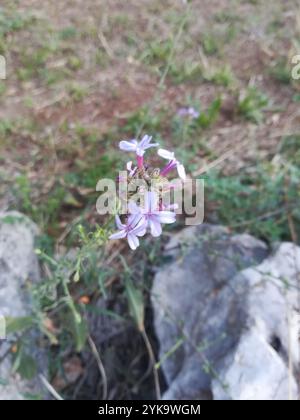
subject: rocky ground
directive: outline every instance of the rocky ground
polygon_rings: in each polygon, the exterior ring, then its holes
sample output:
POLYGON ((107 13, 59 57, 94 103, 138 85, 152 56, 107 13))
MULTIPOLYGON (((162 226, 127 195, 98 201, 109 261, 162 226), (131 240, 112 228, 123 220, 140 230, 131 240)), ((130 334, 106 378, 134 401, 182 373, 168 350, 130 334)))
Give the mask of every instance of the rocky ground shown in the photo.
MULTIPOLYGON (((167 385, 163 399, 218 400, 279 400, 298 399, 299 359, 299 293, 300 249, 291 243, 276 244, 272 250, 266 244, 249 235, 232 235, 226 228, 210 225, 186 229, 174 236, 166 246, 165 253, 173 259, 156 274, 151 294, 153 307, 155 331, 159 342, 159 356, 167 385)), ((13 319, 29 323, 32 316, 27 292, 28 282, 40 282, 37 260, 33 247, 36 228, 27 218, 17 213, 1 214, 0 229, 0 252, 1 282, 0 301, 2 310, 8 321, 8 328, 13 329, 13 324, 9 319, 13 319)), ((45 398, 49 395, 44 382, 48 375, 48 364, 41 334, 29 335, 31 350, 27 361, 29 365, 33 353, 39 361, 34 379, 30 381, 21 378, 16 371, 16 360, 12 361, 10 343, 5 341, 0 345, 1 357, 5 357, 0 366, 0 376, 7 379, 0 387, 0 399, 23 399, 30 394, 45 398)), ((90 318, 90 329, 104 328, 103 318, 90 318)), ((89 381, 97 385, 91 371, 89 381)), ((115 325, 111 322, 109 326, 111 334, 115 325)), ((97 339, 96 345, 101 348, 101 340, 97 339)))

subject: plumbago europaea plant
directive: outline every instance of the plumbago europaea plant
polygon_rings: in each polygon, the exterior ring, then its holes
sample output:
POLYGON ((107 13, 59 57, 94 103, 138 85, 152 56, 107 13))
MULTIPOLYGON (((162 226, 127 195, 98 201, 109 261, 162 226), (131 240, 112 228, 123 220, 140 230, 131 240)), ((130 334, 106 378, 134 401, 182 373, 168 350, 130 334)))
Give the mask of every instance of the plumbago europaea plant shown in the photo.
MULTIPOLYGON (((105 246, 109 236, 109 227, 112 223, 109 217, 105 224, 97 227, 94 232, 87 232, 81 224, 76 228, 80 245, 73 259, 67 255, 57 258, 51 254, 49 255, 40 248, 36 252, 45 268, 45 281, 32 286, 30 290, 32 298, 32 316, 20 320, 12 326, 16 331, 21 333, 29 331, 37 326, 49 340, 51 344, 57 346, 60 342, 61 338, 60 334, 66 331, 73 336, 75 352, 83 351, 89 338, 89 329, 82 303, 77 295, 78 291, 82 292, 88 284, 88 294, 99 288, 99 275, 94 273, 102 272, 101 289, 105 294, 105 273, 109 273, 109 265, 106 260, 107 251, 105 246), (60 328, 56 330, 53 326, 52 318, 58 313, 63 314, 60 318, 60 328), (80 283, 80 288, 76 288, 76 283, 80 283)), ((186 176, 184 166, 178 161, 173 153, 159 147, 158 143, 153 143, 150 136, 145 135, 141 141, 135 140, 124 140, 120 142, 120 150, 136 154, 136 165, 128 161, 126 182, 133 185, 132 190, 126 188, 126 194, 122 199, 127 205, 128 210, 125 214, 120 212, 115 217, 118 231, 110 236, 110 240, 126 238, 131 249, 135 250, 139 245, 139 239, 148 233, 155 237, 162 235, 162 225, 174 223, 176 219, 176 203, 167 204, 164 199, 164 195, 173 190, 181 188, 186 176), (158 157, 167 163, 160 169, 154 167, 149 160, 144 159, 146 152, 156 147, 158 157), (168 179, 173 172, 177 171, 180 179, 168 179), (136 184, 140 194, 135 193, 136 184), (136 195, 139 199, 135 200, 136 195)), ((129 277, 124 276, 126 289, 130 310, 143 337, 154 367, 155 361, 150 342, 145 331, 144 318, 144 304, 142 295, 129 277)), ((14 357, 21 360, 20 367, 28 364, 27 349, 23 355, 23 345, 14 357)), ((156 369, 153 369, 156 391, 159 399, 159 379, 156 369)), ((122 181, 119 176, 119 183, 122 181)))
POLYGON ((126 210, 125 214, 117 214, 115 218, 118 231, 112 234, 109 238, 113 240, 126 238, 131 249, 136 250, 139 245, 139 238, 144 236, 149 232, 154 237, 159 237, 162 233, 162 225, 175 223, 176 215, 175 211, 178 207, 177 203, 169 204, 165 204, 164 196, 173 190, 181 187, 186 178, 186 172, 184 166, 176 158, 174 153, 160 148, 157 151, 158 156, 168 161, 166 165, 161 169, 152 167, 145 159, 145 154, 148 149, 158 147, 159 143, 152 143, 152 137, 146 134, 140 142, 136 139, 128 140, 122 140, 119 144, 119 148, 123 151, 136 154, 136 166, 134 166, 132 161, 127 163, 127 176, 125 180, 120 176, 118 179, 119 184, 124 181, 127 183, 126 193, 121 196, 122 204, 125 205, 126 210), (181 182, 179 183, 168 180, 167 176, 176 169, 181 182))

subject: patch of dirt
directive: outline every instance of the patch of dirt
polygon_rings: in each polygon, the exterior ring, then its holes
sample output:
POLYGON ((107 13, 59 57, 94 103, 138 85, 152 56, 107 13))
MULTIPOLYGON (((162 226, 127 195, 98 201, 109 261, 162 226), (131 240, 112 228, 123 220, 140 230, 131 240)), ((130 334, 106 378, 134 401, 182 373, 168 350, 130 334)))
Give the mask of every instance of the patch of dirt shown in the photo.
POLYGON ((145 103, 145 98, 149 101, 154 96, 156 85, 156 81, 146 80, 140 81, 138 77, 137 80, 119 77, 117 80, 115 77, 111 80, 109 79, 98 84, 93 89, 93 93, 86 97, 80 102, 66 103, 62 100, 54 107, 46 103, 46 105, 37 106, 35 113, 36 118, 47 125, 58 126, 66 122, 70 123, 79 122, 84 126, 91 126, 100 128, 99 134, 104 133, 108 130, 116 119, 122 119, 141 108, 145 103))

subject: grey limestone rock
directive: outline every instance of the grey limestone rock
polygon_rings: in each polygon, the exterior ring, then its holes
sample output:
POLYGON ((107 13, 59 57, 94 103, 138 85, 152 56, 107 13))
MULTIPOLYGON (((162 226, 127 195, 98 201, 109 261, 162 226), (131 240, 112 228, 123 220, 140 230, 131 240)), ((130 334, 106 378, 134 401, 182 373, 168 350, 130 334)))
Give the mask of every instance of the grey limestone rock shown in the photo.
POLYGON ((172 258, 172 262, 159 271, 155 278, 152 291, 152 301, 154 309, 155 327, 160 345, 160 357, 163 361, 163 370, 168 386, 164 399, 260 399, 262 395, 267 399, 278 399, 290 396, 296 397, 297 389, 294 377, 289 377, 287 366, 288 355, 292 357, 295 368, 298 360, 297 315, 296 271, 294 255, 300 253, 299 249, 290 244, 282 244, 273 255, 269 256, 269 250, 265 243, 248 235, 232 235, 227 229, 218 226, 203 225, 195 227, 189 227, 173 237, 166 248, 166 254, 172 258), (253 378, 264 388, 268 382, 269 391, 260 395, 253 378), (247 368, 243 369, 237 360, 245 360, 247 368), (265 356, 267 361, 265 365, 259 365, 265 356), (264 375, 256 369, 260 367, 264 375), (287 317, 289 311, 289 324, 287 317))
MULTIPOLYGON (((9 212, 5 213, 0 213, 0 314, 2 321, 2 330, 4 329, 3 324, 3 317, 19 318, 30 315, 30 300, 27 290, 27 286, 28 282, 38 282, 40 279, 39 267, 37 257, 34 251, 34 245, 35 237, 38 232, 37 228, 28 218, 17 212, 9 212)), ((18 374, 12 372, 12 362, 10 356, 6 356, 0 364, 0 400, 16 400, 25 399, 27 394, 33 394, 43 396, 45 392, 38 379, 31 381, 26 381, 20 378, 18 374)), ((40 371, 46 371, 46 362, 42 350, 38 348, 38 345, 33 343, 32 348, 31 354, 38 363, 40 371)), ((10 345, 8 340, 0 340, 0 359, 9 349, 10 345)), ((34 343, 38 336, 32 336, 34 343)))

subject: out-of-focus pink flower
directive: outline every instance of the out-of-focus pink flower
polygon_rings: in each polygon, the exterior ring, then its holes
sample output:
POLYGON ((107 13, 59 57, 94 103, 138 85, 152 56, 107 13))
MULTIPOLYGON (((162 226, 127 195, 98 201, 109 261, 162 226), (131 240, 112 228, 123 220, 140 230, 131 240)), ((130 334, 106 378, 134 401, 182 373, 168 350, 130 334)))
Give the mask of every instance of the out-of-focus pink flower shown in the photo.
POLYGON ((197 119, 200 115, 200 114, 195 108, 190 106, 191 107, 184 107, 179 109, 177 113, 178 116, 183 117, 189 117, 192 119, 197 119))

